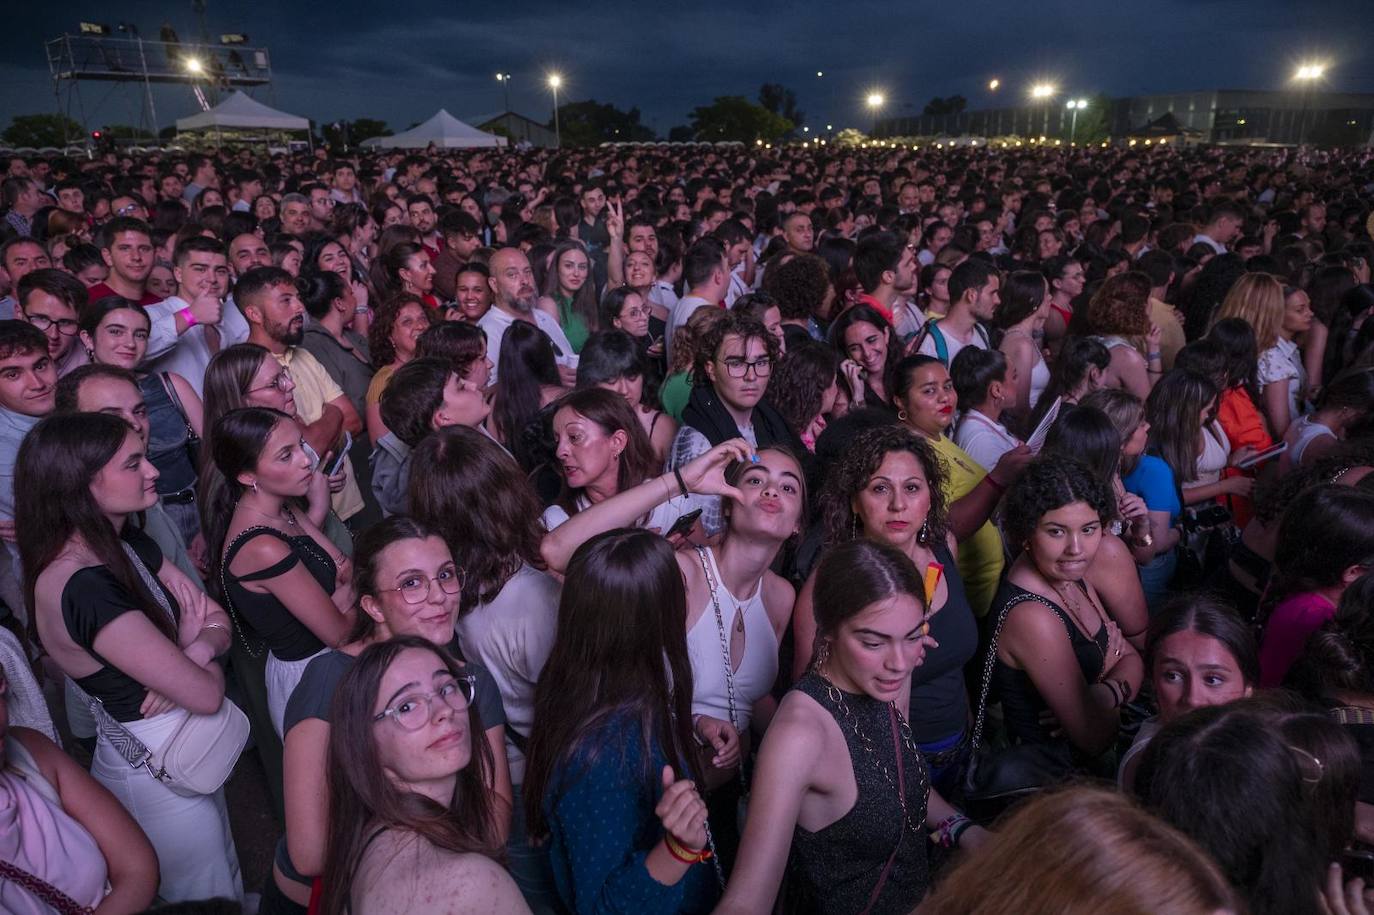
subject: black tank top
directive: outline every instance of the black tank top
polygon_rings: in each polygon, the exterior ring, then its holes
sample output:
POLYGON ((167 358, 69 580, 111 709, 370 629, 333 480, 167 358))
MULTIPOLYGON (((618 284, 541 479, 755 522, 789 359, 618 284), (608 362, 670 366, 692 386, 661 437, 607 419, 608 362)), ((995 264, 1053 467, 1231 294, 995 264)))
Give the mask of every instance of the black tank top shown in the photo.
POLYGON ((932 547, 936 560, 943 565, 948 594, 946 602, 931 619, 930 635, 939 643, 936 648, 927 650, 923 663, 913 671, 909 720, 915 739, 922 744, 936 743, 952 737, 965 729, 968 716, 968 696, 963 669, 974 658, 978 648, 978 628, 957 564, 944 543, 932 547))
POLYGON ((882 891, 872 910, 873 915, 910 912, 928 889, 928 869, 924 823, 929 792, 928 769, 919 751, 904 734, 901 740, 909 822, 903 827, 889 705, 868 696, 841 692, 811 670, 792 687, 818 702, 837 722, 847 745, 857 787, 855 805, 839 819, 815 833, 796 826, 789 866, 791 881, 800 912, 852 915, 864 909, 895 846, 899 849, 882 891), (846 716, 841 702, 850 710, 846 716))
POLYGON ((289 535, 265 525, 247 530, 232 544, 223 561, 225 585, 236 623, 243 629, 247 640, 261 639, 279 661, 296 661, 310 657, 327 647, 274 596, 249 590, 241 583, 276 578, 300 562, 328 595, 335 590, 337 568, 327 552, 308 534, 289 535), (236 576, 229 569, 234 558, 244 545, 259 535, 273 536, 288 544, 291 552, 280 561, 267 568, 236 576))
MULTIPOLYGON (((997 658, 994 663, 991 681, 990 701, 1001 701, 1005 726, 1009 739, 1015 743, 1063 742, 1067 738, 1051 736, 1049 731, 1039 723, 1039 716, 1048 706, 1026 671, 1012 668, 997 658)), ((1075 657, 1085 682, 1092 683, 1102 674, 1108 637, 1105 625, 1100 626, 1092 639, 1084 636, 1069 613, 1055 602, 1005 580, 992 605, 999 616, 1008 605, 1027 600, 1038 602, 1052 611, 1064 625, 1075 657)))

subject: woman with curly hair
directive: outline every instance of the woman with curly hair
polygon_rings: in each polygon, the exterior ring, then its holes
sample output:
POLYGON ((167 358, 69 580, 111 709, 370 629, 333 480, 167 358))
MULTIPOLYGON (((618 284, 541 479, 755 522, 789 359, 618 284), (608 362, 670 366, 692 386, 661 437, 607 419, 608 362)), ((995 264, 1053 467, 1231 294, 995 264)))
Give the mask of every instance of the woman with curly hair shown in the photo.
POLYGON ((826 426, 826 418, 834 407, 838 392, 837 380, 839 356, 830 348, 808 338, 791 345, 776 369, 766 397, 798 435, 806 448, 814 453, 816 440, 826 426))
MULTIPOLYGON (((862 432, 828 474, 819 501, 829 547, 862 539, 896 549, 913 563, 925 582, 931 636, 937 644, 927 650, 925 663, 912 673, 910 726, 930 769, 932 784, 946 796, 959 784, 969 753, 966 729, 969 705, 962 670, 977 651, 978 628, 956 563, 958 545, 948 526, 944 468, 935 450, 918 435, 902 426, 885 426, 862 432)), ((803 586, 793 613, 793 675, 800 677, 812 663, 816 636, 816 575, 813 571, 803 586)))
POLYGON ((367 333, 372 365, 377 368, 365 395, 366 421, 369 438, 374 444, 389 432, 381 419, 380 408, 381 395, 395 370, 414 357, 419 337, 432 325, 431 313, 420 296, 403 293, 384 300, 376 313, 367 333))
POLYGON ((1160 349, 1160 329, 1149 320, 1149 298, 1151 282, 1147 274, 1137 271, 1131 271, 1106 279, 1090 299, 1086 310, 1085 321, 1088 332, 1101 338, 1111 353, 1111 361, 1103 377, 1103 387, 1123 388, 1143 401, 1164 370, 1160 349), (1148 346, 1147 355, 1142 355, 1130 338, 1145 338, 1148 346))
POLYGON ((786 346, 789 351, 804 341, 816 339, 812 332, 817 317, 828 313, 836 294, 826 262, 820 256, 807 254, 795 257, 765 273, 761 290, 772 296, 780 309, 786 346))
POLYGON ((997 633, 993 639, 992 695, 1001 701, 1006 731, 1012 743, 1051 744, 1067 773, 1088 768, 1117 740, 1121 708, 1139 690, 1144 674, 1142 659, 1107 614, 1095 589, 1085 580, 1115 509, 1111 492, 1084 464, 1058 458, 1034 462, 1007 494, 1004 527, 1008 543, 1021 550, 995 600, 997 633), (1047 710, 1056 722, 1047 726, 1047 710))

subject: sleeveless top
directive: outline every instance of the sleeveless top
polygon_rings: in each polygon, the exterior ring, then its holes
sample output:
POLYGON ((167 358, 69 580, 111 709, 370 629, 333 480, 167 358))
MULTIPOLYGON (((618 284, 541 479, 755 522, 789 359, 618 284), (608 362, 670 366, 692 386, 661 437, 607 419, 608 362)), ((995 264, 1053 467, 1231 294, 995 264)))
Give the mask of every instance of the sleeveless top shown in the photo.
POLYGON ((930 634, 938 643, 937 647, 927 650, 923 664, 913 671, 909 722, 915 739, 922 744, 936 743, 960 733, 966 727, 968 714, 968 694, 962 671, 977 652, 979 638, 977 622, 965 592, 962 577, 945 543, 934 545, 932 550, 937 561, 943 565, 947 591, 946 603, 930 619, 930 634))
POLYGON ((802 899, 797 911, 841 915, 852 915, 865 909, 893 847, 899 848, 886 882, 871 912, 875 915, 907 913, 923 898, 929 883, 924 823, 929 793, 929 780, 925 760, 904 735, 901 741, 909 822, 903 827, 889 706, 866 695, 844 694, 813 671, 808 671, 793 688, 815 700, 835 719, 846 742, 858 792, 853 807, 833 823, 815 832, 795 826, 789 870, 793 885, 802 899))
MULTIPOLYGON (((752 594, 741 601, 724 586, 712 549, 706 548, 704 554, 715 596, 719 604, 728 644, 734 633, 738 618, 742 616, 744 623, 743 655, 733 675, 737 723, 741 733, 749 727, 754 702, 769 692, 775 681, 778 669, 778 642, 763 602, 761 579, 756 585, 752 594)), ((730 722, 729 692, 725 669, 725 657, 713 602, 708 596, 704 610, 687 634, 687 648, 693 676, 692 712, 730 722)))
MULTIPOLYGON (((12 734, 4 736, 0 775, 0 859, 43 880, 78 903, 93 908, 105 898, 107 867, 103 854, 92 835, 63 808, 59 794, 43 774, 29 751, 12 734)), ((51 915, 53 909, 16 882, 0 879, 0 911, 12 915, 51 915)))
POLYGON ((1317 422, 1309 415, 1304 415, 1293 422, 1284 438, 1289 446, 1287 453, 1283 456, 1287 467, 1299 465, 1306 448, 1316 439, 1324 437, 1336 437, 1334 432, 1326 426, 1317 422))
POLYGON ((155 485, 159 495, 172 495, 194 487, 197 481, 197 471, 187 452, 188 428, 186 419, 170 398, 159 373, 152 372, 139 379, 139 387, 146 405, 149 436, 147 452, 149 461, 159 470, 160 475, 155 485))
MULTIPOLYGON (((1029 334, 1021 332, 1017 335, 1026 337, 1031 340, 1035 354, 1035 363, 1030 374, 1030 381, 1028 406, 1032 411, 1050 382, 1051 374, 1040 348, 1029 334)), ((1064 315, 1066 324, 1071 316, 1064 315)), ((1011 336, 1010 332, 1003 336, 1011 336)))
MULTIPOLYGON (((1011 668, 1000 659, 995 659, 991 682, 990 701, 1000 700, 1007 734, 1012 743, 1044 743, 1065 742, 1067 738, 1050 736, 1050 732, 1039 723, 1039 715, 1049 707, 1035 687, 1027 671, 1011 668)), ((1008 581, 1003 584, 993 604, 998 613, 1009 604, 1025 600, 1032 600, 1051 610, 1064 626, 1081 674, 1086 682, 1095 682, 1104 668, 1108 635, 1105 625, 1100 626, 1092 638, 1084 636, 1068 611, 1052 601, 1008 581)))
POLYGON ((1224 430, 1219 422, 1213 421, 1202 427, 1201 432, 1203 443, 1202 451, 1197 461, 1196 470, 1197 477, 1192 486, 1211 484, 1219 481, 1226 468, 1230 458, 1231 446, 1224 430))
POLYGON ((273 528, 262 526, 254 529, 258 533, 237 540, 223 559, 224 577, 228 599, 237 625, 243 629, 245 637, 262 639, 278 661, 298 661, 312 656, 327 647, 272 594, 252 592, 241 583, 271 579, 290 571, 297 563, 301 563, 327 594, 333 594, 338 570, 327 552, 317 544, 309 534, 287 535, 273 528), (263 535, 276 537, 288 545, 290 553, 271 567, 236 576, 230 569, 231 562, 246 543, 263 535))

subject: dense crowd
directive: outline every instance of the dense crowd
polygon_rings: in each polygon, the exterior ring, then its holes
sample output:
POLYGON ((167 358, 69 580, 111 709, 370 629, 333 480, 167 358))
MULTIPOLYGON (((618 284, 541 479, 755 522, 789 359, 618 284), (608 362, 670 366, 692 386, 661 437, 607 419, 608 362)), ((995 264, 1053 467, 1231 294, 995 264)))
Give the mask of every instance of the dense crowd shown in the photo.
POLYGON ((660 913, 1368 913, 1374 851, 1374 152, 1228 149, 618 149, 280 155, 245 150, 0 160, 0 692, 0 911, 22 913, 178 911, 660 913), (264 883, 244 886, 224 789, 230 773, 255 755, 281 837, 264 883))

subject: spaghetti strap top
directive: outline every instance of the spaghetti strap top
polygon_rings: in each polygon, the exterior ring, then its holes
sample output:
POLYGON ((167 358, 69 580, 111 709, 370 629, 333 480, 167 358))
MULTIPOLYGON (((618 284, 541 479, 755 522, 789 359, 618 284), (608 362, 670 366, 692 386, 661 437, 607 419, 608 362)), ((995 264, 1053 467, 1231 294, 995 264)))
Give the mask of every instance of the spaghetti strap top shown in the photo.
MULTIPOLYGON (((753 704, 769 692, 775 681, 778 669, 778 642, 764 605, 761 578, 750 596, 740 600, 724 586, 712 549, 706 548, 703 555, 719 606, 728 644, 735 633, 738 618, 742 615, 744 626, 744 650, 733 676, 738 727, 742 732, 750 725, 753 704)), ((693 675, 692 711, 729 722, 729 687, 725 672, 725 654, 712 600, 708 596, 704 610, 687 633, 687 647, 693 675)))
POLYGON ((308 534, 289 535, 270 527, 263 526, 253 529, 252 536, 241 536, 232 544, 223 561, 225 587, 237 624, 247 630, 245 637, 260 638, 279 661, 297 661, 310 657, 327 647, 273 594, 254 592, 243 586, 243 582, 264 581, 283 575, 300 562, 327 594, 332 594, 336 585, 337 568, 327 552, 308 534), (233 560, 245 545, 258 536, 273 536, 287 544, 290 550, 289 554, 269 567, 238 575, 229 570, 233 560))

